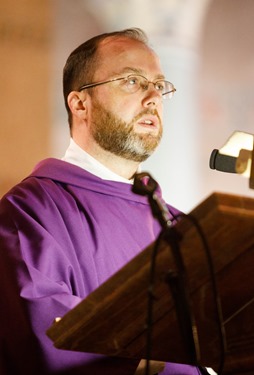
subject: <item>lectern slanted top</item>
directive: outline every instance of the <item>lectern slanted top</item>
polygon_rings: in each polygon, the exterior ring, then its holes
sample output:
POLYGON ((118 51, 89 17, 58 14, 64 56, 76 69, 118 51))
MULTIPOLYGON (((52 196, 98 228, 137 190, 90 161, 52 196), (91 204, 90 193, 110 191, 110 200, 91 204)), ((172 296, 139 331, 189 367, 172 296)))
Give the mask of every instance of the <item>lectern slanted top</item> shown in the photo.
MULTIPOLYGON (((224 374, 231 374, 254 370, 254 274, 253 270, 254 260, 254 200, 246 197, 217 193, 213 193, 175 226, 178 237, 178 245, 184 264, 190 296, 190 304, 197 331, 197 337, 200 349, 199 364, 217 369, 222 358, 223 351, 221 339, 221 334, 224 330, 225 349, 224 358, 224 374), (203 242, 195 222, 197 222, 208 245, 214 270, 214 275, 211 272, 203 242), (222 327, 218 319, 217 301, 221 302, 222 327), (214 295, 213 282, 213 275, 216 280, 219 296, 214 295)), ((146 358, 146 320, 148 285, 151 257, 154 245, 152 244, 138 255, 67 314, 58 322, 53 324, 47 332, 57 348, 116 356, 135 358, 146 358)), ((165 239, 160 245, 156 260, 156 272, 154 292, 152 350, 151 357, 155 360, 192 364, 189 354, 186 350, 185 340, 182 335, 174 299, 167 282, 168 274, 177 268, 170 243, 165 239)))

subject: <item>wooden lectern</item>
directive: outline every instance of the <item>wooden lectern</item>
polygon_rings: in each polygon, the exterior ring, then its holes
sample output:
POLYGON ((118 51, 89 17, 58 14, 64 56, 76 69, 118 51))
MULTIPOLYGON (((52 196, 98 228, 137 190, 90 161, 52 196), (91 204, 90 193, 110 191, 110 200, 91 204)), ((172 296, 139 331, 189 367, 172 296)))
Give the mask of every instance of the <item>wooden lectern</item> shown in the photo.
MULTIPOLYGON (((216 371, 223 357, 222 332, 224 336, 224 367, 223 374, 254 374, 254 199, 226 194, 214 193, 177 224, 174 229, 177 243, 184 265, 190 299, 191 312, 195 322, 196 336, 199 344, 198 365, 211 367, 216 371), (211 270, 207 256, 207 250, 210 252, 214 274, 211 270), (218 318, 217 304, 221 304, 221 323, 218 318), (214 292, 214 281, 216 281, 218 296, 214 292), (204 237, 208 248, 205 250, 204 237)), ((146 358, 146 321, 148 280, 152 253, 155 244, 151 244, 117 273, 68 313, 58 322, 53 324, 47 332, 57 348, 78 351, 91 352, 114 356, 138 358, 146 358)), ((175 300, 168 283, 168 275, 175 272, 176 264, 170 242, 164 239, 160 244, 156 259, 156 270, 154 291, 151 359, 192 364, 192 360, 186 348, 179 321, 175 300)))

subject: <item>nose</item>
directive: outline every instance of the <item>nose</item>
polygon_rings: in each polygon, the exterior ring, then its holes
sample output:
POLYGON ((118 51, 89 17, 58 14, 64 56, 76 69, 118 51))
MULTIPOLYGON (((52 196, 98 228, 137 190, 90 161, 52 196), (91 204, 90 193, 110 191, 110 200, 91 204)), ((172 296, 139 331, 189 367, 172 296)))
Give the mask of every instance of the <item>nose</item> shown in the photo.
POLYGON ((144 92, 144 96, 142 102, 144 107, 150 108, 151 107, 155 108, 156 107, 162 102, 162 97, 160 93, 156 90, 154 85, 153 82, 149 82, 149 84, 147 88, 144 92))

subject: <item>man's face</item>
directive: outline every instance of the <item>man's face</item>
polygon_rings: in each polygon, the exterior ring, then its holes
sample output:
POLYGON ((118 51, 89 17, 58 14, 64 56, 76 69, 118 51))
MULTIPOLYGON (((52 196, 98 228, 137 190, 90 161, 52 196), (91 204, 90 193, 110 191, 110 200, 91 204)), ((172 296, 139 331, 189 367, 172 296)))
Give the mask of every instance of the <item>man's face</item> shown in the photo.
MULTIPOLYGON (((131 160, 139 162, 143 161, 148 158, 158 145, 162 136, 162 100, 160 95, 151 83, 146 91, 141 89, 134 93, 130 93, 125 91, 121 88, 122 80, 95 87, 91 95, 91 111, 90 132, 93 138, 101 148, 121 157, 131 160)), ((153 51, 139 42, 124 38, 106 40, 100 47, 99 52, 99 66, 92 82, 96 82, 114 78, 125 77, 131 74, 141 74, 150 81, 155 81, 163 77, 157 56, 155 55, 153 51)))

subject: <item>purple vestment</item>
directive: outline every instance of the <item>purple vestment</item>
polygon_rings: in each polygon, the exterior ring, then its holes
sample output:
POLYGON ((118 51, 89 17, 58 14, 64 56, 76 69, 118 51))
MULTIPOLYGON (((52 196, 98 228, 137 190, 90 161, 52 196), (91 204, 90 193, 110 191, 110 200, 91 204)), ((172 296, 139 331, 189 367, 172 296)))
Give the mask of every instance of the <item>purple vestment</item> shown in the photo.
MULTIPOLYGON (((61 317, 149 244, 154 241, 160 230, 158 222, 153 218, 147 198, 133 193, 129 184, 103 180, 74 165, 55 159, 47 159, 39 164, 32 174, 3 197, 0 206, 0 213, 1 285, 5 289, 1 295, 1 305, 5 304, 1 316, 1 355, 0 370, 4 374, 44 374, 66 373, 75 374, 112 375, 116 374, 129 375, 133 374, 137 365, 137 361, 60 350, 55 348, 45 332, 51 325, 55 317, 61 317), (82 365, 82 371, 77 370, 82 365)), ((163 374, 174 375, 200 374, 195 367, 176 364, 167 364, 163 374)))

